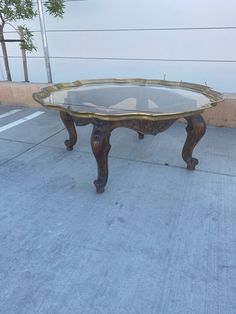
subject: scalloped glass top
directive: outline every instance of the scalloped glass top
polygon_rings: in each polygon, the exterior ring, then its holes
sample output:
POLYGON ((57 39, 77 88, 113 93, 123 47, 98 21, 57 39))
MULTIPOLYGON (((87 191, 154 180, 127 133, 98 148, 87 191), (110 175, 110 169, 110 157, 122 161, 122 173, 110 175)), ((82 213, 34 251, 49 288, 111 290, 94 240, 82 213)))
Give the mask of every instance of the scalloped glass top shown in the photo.
POLYGON ((166 87, 155 85, 145 85, 130 83, 121 84, 111 83, 106 83, 102 84, 91 84, 52 91, 48 97, 44 98, 44 105, 53 105, 62 107, 73 112, 107 114, 109 115, 124 114, 145 113, 158 115, 159 114, 171 114, 196 111, 210 107, 211 101, 209 98, 201 93, 179 87, 166 87))

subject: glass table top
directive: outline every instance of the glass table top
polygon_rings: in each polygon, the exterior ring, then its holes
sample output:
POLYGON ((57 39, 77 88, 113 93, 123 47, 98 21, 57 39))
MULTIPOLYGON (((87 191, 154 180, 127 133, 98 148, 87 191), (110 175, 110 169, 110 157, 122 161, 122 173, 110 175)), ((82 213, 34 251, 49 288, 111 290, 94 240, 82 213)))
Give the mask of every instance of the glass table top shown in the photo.
POLYGON ((122 80, 108 79, 103 80, 77 81, 73 83, 58 84, 42 89, 42 91, 33 95, 34 99, 49 108, 60 110, 64 110, 80 117, 107 119, 118 119, 142 117, 152 119, 162 119, 166 117, 185 116, 200 112, 223 100, 222 95, 206 86, 202 85, 180 82, 149 80, 138 79, 128 80, 122 80))

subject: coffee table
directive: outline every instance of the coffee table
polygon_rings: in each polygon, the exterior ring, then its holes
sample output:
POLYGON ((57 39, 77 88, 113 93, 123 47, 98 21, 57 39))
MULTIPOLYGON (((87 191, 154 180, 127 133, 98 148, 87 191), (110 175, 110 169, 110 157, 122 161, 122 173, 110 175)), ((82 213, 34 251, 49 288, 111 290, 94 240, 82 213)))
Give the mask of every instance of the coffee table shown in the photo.
POLYGON ((72 150, 77 141, 77 134, 75 126, 83 126, 89 124, 93 124, 93 130, 91 136, 91 142, 92 150, 97 162, 98 170, 98 177, 94 182, 97 193, 102 193, 107 182, 108 176, 108 155, 111 147, 110 142, 110 136, 112 131, 117 128, 122 127, 133 129, 137 132, 140 139, 144 138, 144 134, 150 134, 155 135, 167 129, 179 118, 184 118, 187 122, 187 137, 182 152, 182 156, 187 165, 187 169, 194 170, 199 161, 192 156, 193 150, 206 131, 206 124, 201 114, 205 109, 209 108, 223 100, 223 96, 219 93, 204 85, 195 84, 179 81, 154 80, 138 79, 101 79, 97 80, 76 81, 72 83, 67 83, 57 84, 44 88, 39 92, 33 94, 33 98, 47 108, 60 111, 60 116, 69 134, 69 139, 64 142, 68 150, 72 150))

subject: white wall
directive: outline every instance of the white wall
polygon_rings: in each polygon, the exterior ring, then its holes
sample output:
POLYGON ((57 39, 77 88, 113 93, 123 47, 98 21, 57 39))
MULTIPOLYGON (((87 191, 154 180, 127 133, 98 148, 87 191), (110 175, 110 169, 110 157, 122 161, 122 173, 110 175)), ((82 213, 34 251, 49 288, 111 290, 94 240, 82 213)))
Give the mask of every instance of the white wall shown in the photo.
MULTIPOLYGON (((164 78, 170 80, 180 80, 206 84, 223 92, 236 92, 236 0, 175 0, 148 0, 144 1, 134 0, 93 0, 77 1, 66 1, 66 12, 63 20, 53 18, 45 14, 48 41, 52 72, 54 82, 69 81, 80 79, 112 77, 123 77, 164 78)), ((28 23, 35 32, 35 42, 38 47, 38 51, 28 55, 29 77, 32 82, 46 82, 47 80, 38 20, 28 23)), ((20 51, 16 43, 7 43, 13 80, 23 81, 23 74, 20 51)), ((15 34, 9 33, 5 36, 12 39, 15 34)))

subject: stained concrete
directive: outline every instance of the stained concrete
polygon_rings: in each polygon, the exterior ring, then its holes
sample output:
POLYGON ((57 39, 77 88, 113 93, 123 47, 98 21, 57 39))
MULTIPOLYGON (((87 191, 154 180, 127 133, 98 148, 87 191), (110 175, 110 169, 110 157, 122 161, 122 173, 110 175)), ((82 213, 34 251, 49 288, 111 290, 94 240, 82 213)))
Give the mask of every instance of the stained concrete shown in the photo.
POLYGON ((0 166, 0 186, 1 190, 0 209, 0 313, 19 314, 45 313, 52 314, 70 313, 97 314, 139 314, 236 313, 236 227, 236 193, 236 150, 235 145, 236 129, 209 127, 206 134, 193 153, 200 161, 198 168, 192 172, 186 170, 180 154, 186 136, 183 123, 176 124, 167 131, 155 137, 147 136, 142 141, 138 140, 136 133, 127 129, 116 130, 111 138, 112 146, 109 161, 110 176, 105 193, 98 196, 92 183, 96 176, 96 164, 89 145, 91 126, 80 127, 78 144, 72 152, 66 151, 63 142, 67 135, 55 112, 47 112, 41 116, 0 134, 0 144, 4 162, 0 166))

